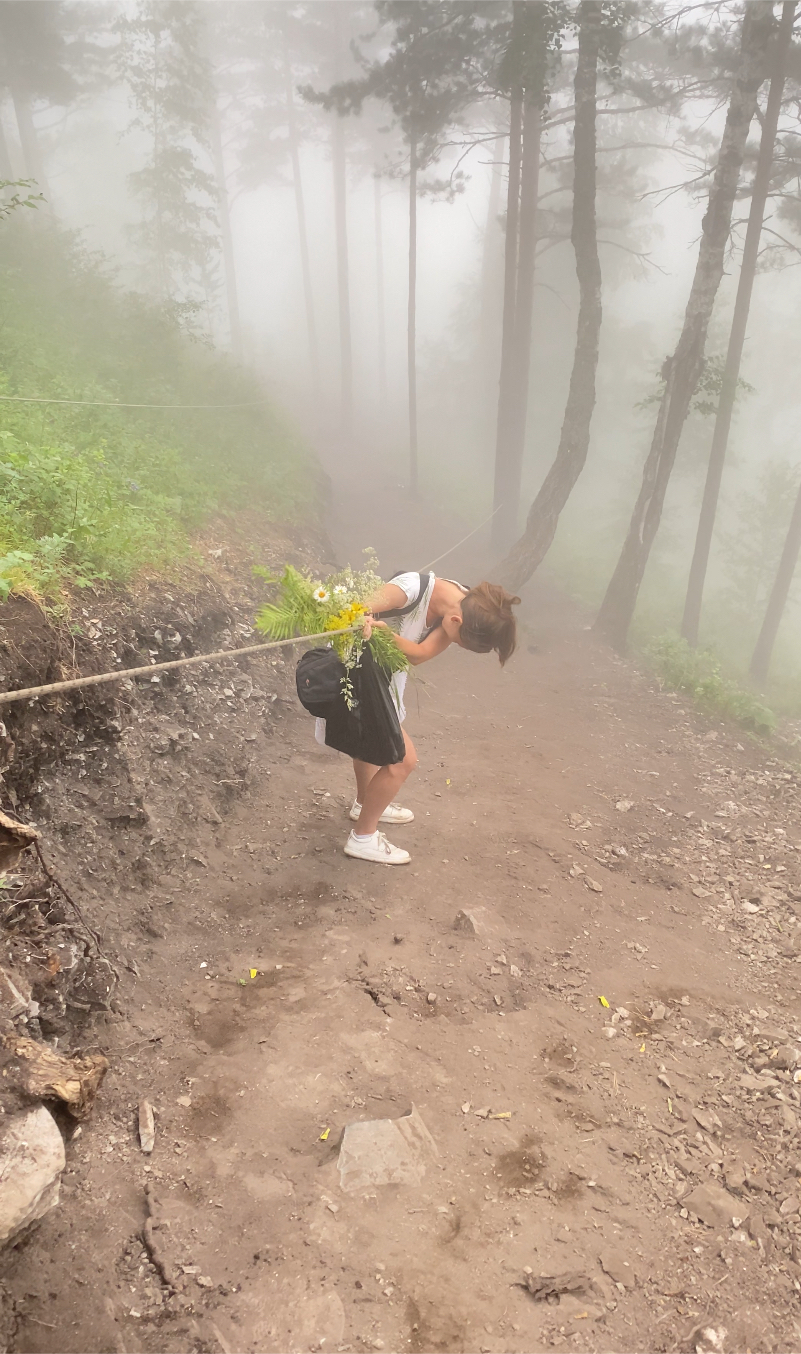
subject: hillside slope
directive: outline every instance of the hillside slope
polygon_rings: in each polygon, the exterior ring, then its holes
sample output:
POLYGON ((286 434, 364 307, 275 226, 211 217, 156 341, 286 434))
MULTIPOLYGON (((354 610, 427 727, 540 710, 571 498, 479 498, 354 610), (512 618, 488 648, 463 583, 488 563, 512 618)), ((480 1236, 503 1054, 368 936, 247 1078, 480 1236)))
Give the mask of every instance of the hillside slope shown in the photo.
POLYGON ((15 589, 56 601, 64 587, 126 582, 143 570, 170 570, 190 552, 190 534, 213 513, 254 505, 270 520, 290 521, 310 512, 319 496, 320 476, 313 457, 252 377, 209 348, 198 336, 204 317, 173 314, 117 287, 104 260, 88 255, 79 242, 42 221, 6 221, 0 270, 0 395, 59 401, 90 401, 180 408, 109 408, 85 404, 0 402, 0 598, 15 589))

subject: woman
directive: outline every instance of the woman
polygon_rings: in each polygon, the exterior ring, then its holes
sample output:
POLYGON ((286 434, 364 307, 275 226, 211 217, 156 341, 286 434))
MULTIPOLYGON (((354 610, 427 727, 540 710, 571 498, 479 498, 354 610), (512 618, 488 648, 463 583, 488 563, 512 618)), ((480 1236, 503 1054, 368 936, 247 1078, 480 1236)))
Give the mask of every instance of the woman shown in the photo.
MULTIPOLYGON (((454 581, 413 573, 396 574, 371 600, 372 614, 364 626, 367 639, 375 626, 387 627, 380 614, 403 611, 394 639, 413 667, 437 657, 453 643, 475 653, 497 652, 502 666, 513 653, 516 643, 516 622, 511 608, 521 600, 505 591, 501 586, 485 582, 469 589, 454 581)), ((349 816, 356 822, 344 848, 348 856, 376 863, 398 865, 410 862, 410 853, 390 843, 378 825, 401 825, 413 822, 414 813, 393 801, 400 788, 417 765, 417 756, 411 740, 403 729, 406 754, 401 763, 379 767, 354 759, 357 793, 349 816)), ((394 674, 392 684, 401 724, 406 714, 403 699, 407 673, 394 674)))

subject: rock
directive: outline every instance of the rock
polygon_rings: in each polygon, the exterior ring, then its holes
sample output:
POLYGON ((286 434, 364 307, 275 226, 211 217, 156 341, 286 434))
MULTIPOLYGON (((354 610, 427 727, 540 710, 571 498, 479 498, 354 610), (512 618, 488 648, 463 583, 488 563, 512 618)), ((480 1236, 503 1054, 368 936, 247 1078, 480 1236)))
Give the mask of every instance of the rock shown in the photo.
POLYGON ((138 1129, 141 1148, 144 1153, 150 1154, 154 1150, 155 1140, 155 1125, 153 1109, 148 1100, 144 1099, 139 1102, 138 1115, 138 1129))
POLYGON ((786 1045, 778 1048, 776 1055, 771 1060, 772 1065, 783 1070, 793 1070, 799 1061, 801 1055, 797 1049, 790 1045, 786 1045))
POLYGON ((773 1239, 763 1218, 760 1213, 754 1213, 748 1218, 747 1229, 750 1236, 757 1243, 761 1253, 766 1260, 770 1258, 774 1245, 773 1239))
POLYGON ((491 935, 494 929, 488 922, 485 908, 474 908, 469 910, 461 910, 457 913, 453 923, 454 929, 470 935, 481 937, 491 935))
POLYGON ((698 1186, 682 1199, 683 1206, 698 1217, 702 1222, 711 1227, 730 1227, 734 1217, 744 1220, 748 1213, 748 1205, 737 1199, 721 1187, 710 1183, 698 1186))
POLYGON ((698 1354, 725 1354, 726 1344, 726 1338, 728 1334, 727 1328, 723 1326, 696 1326, 687 1337, 688 1346, 698 1354))
POLYGON ((801 1205, 801 1201, 797 1195, 793 1195, 785 1199, 780 1206, 779 1211, 781 1215, 788 1216, 799 1212, 801 1205))
POLYGON ((427 1165, 438 1155, 436 1146, 416 1108, 412 1106, 411 1111, 400 1118, 358 1122, 347 1125, 344 1131, 338 1161, 341 1188, 347 1193, 382 1184, 419 1185, 425 1176, 427 1165))
POLYGON ((585 882, 589 890, 600 894, 603 891, 602 886, 599 882, 585 875, 585 882))
POLYGON ((698 1124, 708 1135, 714 1135, 716 1131, 722 1128, 722 1124, 717 1115, 713 1112, 700 1109, 693 1109, 693 1117, 698 1124))
POLYGON ((759 1030, 759 1038, 771 1043, 775 1046, 788 1043, 789 1035, 787 1030, 778 1026, 762 1025, 759 1030))
POLYGON ((12 1020, 27 1010, 31 997, 30 986, 16 973, 13 978, 7 970, 0 966, 0 1018, 12 1020))
POLYGON ((633 801, 625 799, 620 799, 615 803, 616 810, 624 813, 629 811, 633 806, 633 801))
POLYGON ((0 1244, 4 1244, 16 1237, 23 1229, 43 1216, 58 1203, 61 1174, 66 1164, 63 1140, 53 1117, 45 1107, 41 1105, 12 1116, 4 1126, 0 1147, 0 1244))
POLYGON ((600 1254, 600 1263, 603 1270, 614 1282, 628 1289, 634 1288, 637 1281, 637 1276, 631 1264, 623 1258, 621 1253, 614 1251, 610 1251, 600 1254))
POLYGON ((746 1176, 746 1169, 742 1162, 736 1161, 725 1170, 725 1181, 727 1189, 732 1190, 739 1190, 744 1187, 746 1176))

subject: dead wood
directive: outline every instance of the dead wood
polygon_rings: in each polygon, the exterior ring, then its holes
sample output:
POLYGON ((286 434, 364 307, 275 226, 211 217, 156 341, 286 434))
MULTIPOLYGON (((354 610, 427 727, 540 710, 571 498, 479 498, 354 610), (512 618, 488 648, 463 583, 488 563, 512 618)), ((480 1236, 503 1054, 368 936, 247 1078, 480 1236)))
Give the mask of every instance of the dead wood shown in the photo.
POLYGON ((3 1090, 14 1092, 29 1100, 40 1101, 62 1101, 71 1115, 78 1120, 86 1118, 91 1111, 101 1083, 109 1066, 108 1060, 101 1054, 68 1057, 56 1053, 46 1045, 12 1033, 0 1039, 1 1086, 3 1090))
POLYGON ((35 829, 27 825, 15 822, 0 810, 0 873, 6 872, 15 865, 22 853, 40 837, 40 833, 35 829))

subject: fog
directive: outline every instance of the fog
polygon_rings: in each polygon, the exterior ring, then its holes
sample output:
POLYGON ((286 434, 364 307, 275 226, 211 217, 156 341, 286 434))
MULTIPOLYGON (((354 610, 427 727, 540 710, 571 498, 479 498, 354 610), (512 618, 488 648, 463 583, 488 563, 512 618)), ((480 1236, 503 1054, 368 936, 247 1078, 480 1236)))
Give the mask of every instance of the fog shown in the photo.
MULTIPOLYGON (((160 42, 192 50, 219 116, 227 195, 241 332, 241 360, 336 473, 371 472, 408 492, 409 135, 379 80, 347 110, 337 100, 337 81, 364 81, 394 58, 402 25, 416 25, 418 47, 439 14, 456 31, 471 11, 486 31, 475 52, 489 54, 474 89, 437 128, 419 187, 434 179, 458 191, 417 196, 416 354, 419 418, 419 494, 446 503, 471 529, 497 508, 496 434, 501 366, 511 84, 499 71, 515 41, 511 5, 318 3, 163 3, 38 4, 4 5, 9 33, 16 23, 35 67, 37 34, 18 11, 39 10, 42 43, 51 27, 63 35, 63 57, 75 67, 68 97, 32 78, 26 93, 47 179, 47 206, 59 228, 76 231, 123 288, 143 292, 160 305, 192 304, 186 328, 224 355, 238 348, 220 240, 220 202, 201 227, 208 243, 202 266, 174 267, 166 287, 134 231, 153 211, 142 176, 153 156, 147 113, 132 93, 137 55, 125 26, 161 27, 160 42), (349 303, 353 356, 353 417, 349 426, 341 404, 342 359, 333 147, 337 122, 344 139, 349 303), (305 209, 311 295, 306 298, 287 110, 290 86, 305 209), (312 305, 321 373, 317 389, 306 315, 312 305), (376 257, 377 173, 383 256, 376 257), (178 34, 176 11, 197 27, 178 34), (92 47, 82 66, 75 52, 83 41, 92 47)), ((660 369, 677 346, 695 273, 733 81, 746 44, 742 6, 651 1, 615 13, 617 53, 597 65, 597 238, 603 310, 596 387, 585 465, 568 491, 542 565, 593 613, 601 603, 626 537, 660 406, 660 369)), ((786 46, 779 125, 740 376, 705 587, 700 638, 739 681, 745 678, 781 553, 801 472, 798 380, 799 242, 797 119, 801 70, 797 36, 786 46)), ((559 36, 538 35, 549 52, 541 99, 539 210, 522 464, 505 538, 481 537, 497 562, 514 546, 559 447, 575 356, 579 287, 571 239, 574 77, 586 6, 564 5, 559 36)), ((631 638, 638 645, 679 628, 721 385, 719 376, 703 410, 682 418, 681 438, 652 548, 642 560, 631 638)), ((760 137, 760 120, 753 116, 739 167, 731 227, 724 226, 724 269, 702 350, 720 369, 729 338, 760 137)), ((771 660, 772 700, 793 712, 801 702, 798 595, 791 591, 771 660)), ((166 135, 215 186, 210 114, 183 98, 166 135)), ((21 143, 17 96, 9 84, 1 113, 13 179, 37 178, 21 143)), ((755 94, 763 121, 783 6, 749 5, 770 26, 755 94)), ((200 181, 189 176, 181 192, 207 209, 200 181)), ((516 588, 526 583, 518 563, 507 575, 516 588)))

